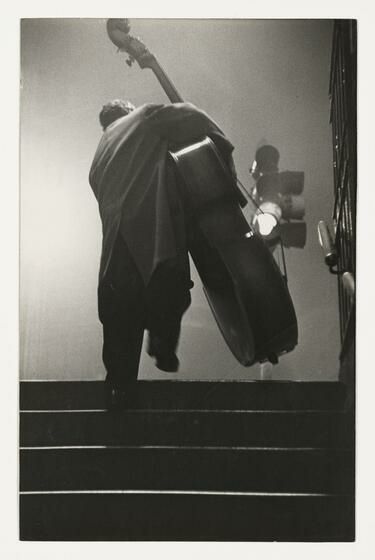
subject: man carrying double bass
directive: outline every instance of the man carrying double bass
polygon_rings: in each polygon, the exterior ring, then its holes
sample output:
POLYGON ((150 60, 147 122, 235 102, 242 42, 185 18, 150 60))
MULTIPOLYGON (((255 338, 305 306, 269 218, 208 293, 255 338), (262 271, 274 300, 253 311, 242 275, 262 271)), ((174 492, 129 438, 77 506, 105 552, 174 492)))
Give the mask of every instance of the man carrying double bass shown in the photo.
POLYGON ((180 363, 176 355, 182 316, 191 303, 190 290, 191 286, 188 252, 188 233, 190 216, 169 152, 172 148, 186 145, 207 136, 213 140, 224 161, 235 174, 232 156, 233 146, 207 114, 188 103, 177 103, 166 105, 147 104, 136 108, 130 103, 116 100, 104 105, 99 116, 103 131, 90 171, 89 181, 98 202, 103 232, 103 238, 98 291, 99 318, 103 326, 103 360, 107 373, 106 380, 110 385, 113 404, 130 402, 137 379, 144 329, 149 332, 147 352, 156 359, 156 366, 163 371, 176 372, 180 363))

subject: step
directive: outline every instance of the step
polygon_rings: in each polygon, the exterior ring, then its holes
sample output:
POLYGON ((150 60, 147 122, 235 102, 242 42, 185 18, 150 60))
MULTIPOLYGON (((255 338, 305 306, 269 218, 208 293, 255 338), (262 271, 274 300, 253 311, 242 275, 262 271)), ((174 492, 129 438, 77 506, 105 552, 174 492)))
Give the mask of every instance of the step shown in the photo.
POLYGON ((132 540, 153 541, 161 540, 244 541, 353 541, 354 513, 353 498, 349 496, 317 494, 313 495, 299 494, 271 494, 171 492, 121 492, 102 493, 83 492, 20 494, 20 536, 21 540, 82 541, 132 540))
POLYGON ((320 411, 183 411, 134 410, 134 411, 102 412, 79 412, 75 411, 55 412, 20 412, 20 443, 21 447, 40 446, 145 445, 251 446, 282 447, 346 447, 352 445, 352 418, 346 412, 320 411))
POLYGON ((353 453, 348 449, 274 448, 231 448, 163 447, 108 447, 74 448, 22 448, 20 454, 20 487, 22 491, 75 490, 115 490, 119 489, 170 490, 192 490, 268 492, 346 493, 353 485, 353 453))
MULTIPOLYGON (((245 382, 221 381, 217 382, 177 381, 138 381, 139 399, 135 407, 142 409, 158 408, 167 409, 265 409, 282 410, 339 409, 343 407, 345 398, 345 386, 338 382, 249 381, 245 382)), ((107 408, 106 385, 101 381, 25 381, 20 383, 20 410, 59 410, 72 409, 85 410, 107 408)))

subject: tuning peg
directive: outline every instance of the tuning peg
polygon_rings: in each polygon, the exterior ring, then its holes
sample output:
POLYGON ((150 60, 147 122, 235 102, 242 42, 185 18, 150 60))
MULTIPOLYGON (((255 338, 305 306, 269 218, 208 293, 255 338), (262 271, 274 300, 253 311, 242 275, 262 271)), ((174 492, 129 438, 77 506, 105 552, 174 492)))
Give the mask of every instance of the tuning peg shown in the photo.
POLYGON ((130 56, 128 57, 130 58, 126 59, 126 64, 130 67, 131 67, 135 60, 134 57, 130 56))

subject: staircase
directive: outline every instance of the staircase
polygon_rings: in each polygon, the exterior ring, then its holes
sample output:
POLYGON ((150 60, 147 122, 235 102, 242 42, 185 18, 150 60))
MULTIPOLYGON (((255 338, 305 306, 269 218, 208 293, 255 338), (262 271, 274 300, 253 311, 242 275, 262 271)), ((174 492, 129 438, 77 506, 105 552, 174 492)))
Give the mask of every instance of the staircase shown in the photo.
POLYGON ((345 409, 345 386, 335 382, 209 382, 139 381, 139 397, 131 409, 112 412, 106 411, 106 389, 103 382, 20 382, 20 536, 22 540, 104 540, 329 541, 350 541, 354 539, 354 413, 345 409))

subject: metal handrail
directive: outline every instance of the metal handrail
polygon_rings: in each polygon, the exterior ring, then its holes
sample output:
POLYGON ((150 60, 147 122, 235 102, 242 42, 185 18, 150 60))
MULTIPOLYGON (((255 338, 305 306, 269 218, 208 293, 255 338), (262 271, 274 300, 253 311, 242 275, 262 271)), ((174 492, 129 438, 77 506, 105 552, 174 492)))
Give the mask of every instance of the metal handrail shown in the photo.
POLYGON ((336 270, 330 270, 338 275, 339 306, 341 339, 342 344, 346 336, 348 323, 353 311, 355 314, 355 300, 354 293, 356 266, 355 232, 356 226, 356 181, 357 177, 356 160, 356 70, 357 66, 356 55, 356 20, 337 20, 334 25, 332 47, 329 95, 331 100, 330 117, 332 128, 334 179, 334 204, 332 217, 334 232, 333 245, 337 255, 336 270))

